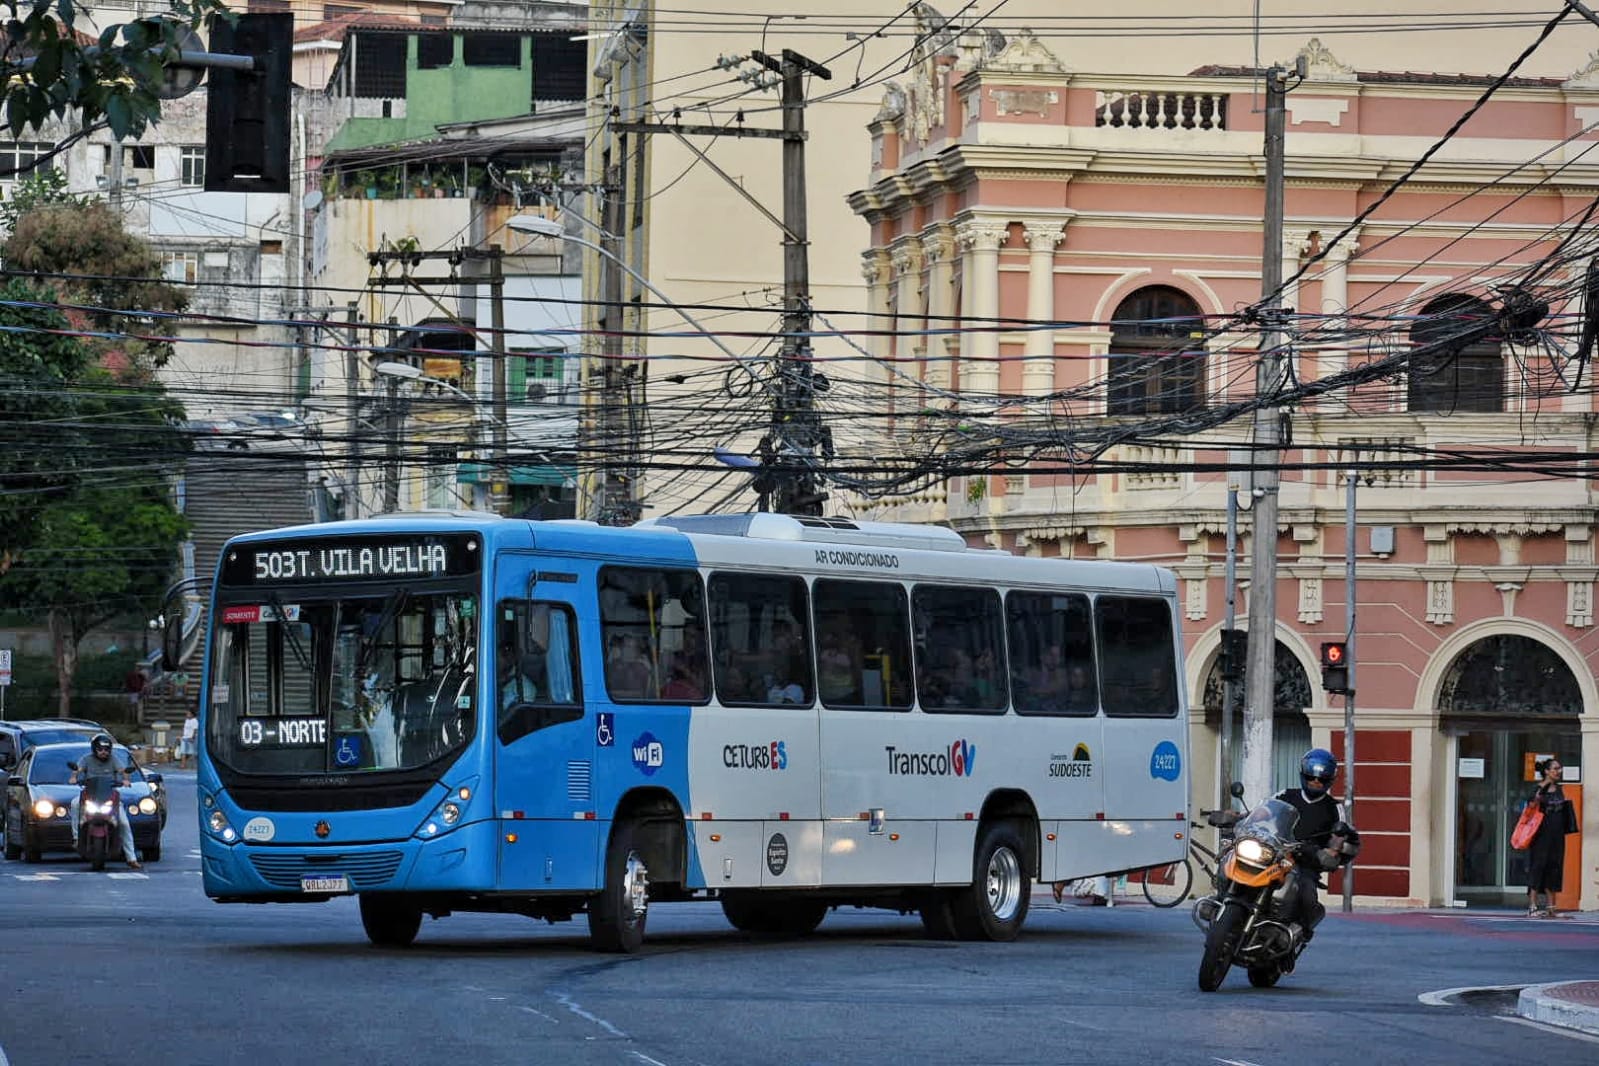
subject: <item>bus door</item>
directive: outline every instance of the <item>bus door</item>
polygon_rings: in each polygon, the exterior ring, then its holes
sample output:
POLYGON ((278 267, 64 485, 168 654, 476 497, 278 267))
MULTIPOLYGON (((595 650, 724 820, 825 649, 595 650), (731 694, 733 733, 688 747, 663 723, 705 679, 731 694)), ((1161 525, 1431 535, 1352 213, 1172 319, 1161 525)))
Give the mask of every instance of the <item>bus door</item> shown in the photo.
POLYGON ((1113 868, 1131 869, 1177 858, 1183 854, 1188 812, 1187 721, 1180 688, 1173 603, 1157 597, 1103 594, 1095 598, 1094 613, 1104 731, 1102 745, 1107 765, 1116 769, 1105 777, 1104 845, 1113 868))
POLYGON ((576 613, 563 584, 533 581, 530 574, 525 597, 499 599, 495 604, 492 651, 493 741, 496 753, 494 811, 499 823, 499 889, 530 891, 593 888, 597 877, 598 825, 593 816, 592 775, 596 728, 585 718, 576 613))

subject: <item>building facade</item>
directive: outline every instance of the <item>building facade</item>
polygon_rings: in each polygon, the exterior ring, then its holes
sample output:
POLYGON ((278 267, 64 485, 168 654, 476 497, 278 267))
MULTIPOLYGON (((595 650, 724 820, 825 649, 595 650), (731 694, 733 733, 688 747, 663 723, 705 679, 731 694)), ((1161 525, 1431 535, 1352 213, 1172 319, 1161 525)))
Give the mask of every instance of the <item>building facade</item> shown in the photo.
MULTIPOLYGON (((1583 471, 1594 442, 1593 399, 1573 375, 1592 229, 1568 240, 1599 194, 1596 65, 1563 77, 1508 80, 1418 174, 1383 195, 1483 92, 1492 78, 1361 72, 1314 40, 1301 49, 1307 76, 1288 96, 1286 217, 1281 257, 1293 384, 1345 381, 1342 387, 1294 394, 1276 530, 1276 785, 1295 784, 1296 755, 1312 742, 1343 751, 1344 705, 1319 687, 1318 644, 1344 638, 1347 470, 1357 470, 1357 821, 1367 836, 1354 885, 1358 896, 1421 904, 1508 904, 1524 899, 1525 857, 1507 844, 1537 756, 1556 755, 1577 772, 1569 790, 1581 799, 1583 766, 1599 766, 1594 493, 1583 471), (1551 304, 1541 332, 1517 333, 1500 314, 1516 287, 1551 304)), ((1033 555, 1154 561, 1175 568, 1183 584, 1197 808, 1221 799, 1219 652, 1226 611, 1225 546, 1228 482, 1247 478, 1249 418, 1263 331, 1233 313, 1261 298, 1262 122, 1253 70, 1202 66, 1187 76, 1078 74, 1038 38, 1023 32, 1001 42, 967 39, 924 49, 871 122, 871 180, 849 200, 873 232, 862 261, 874 326, 871 365, 904 455, 927 453, 926 410, 958 411, 966 434, 988 425, 997 441, 1058 440, 1005 471, 927 478, 922 492, 854 500, 859 514, 951 524, 978 543, 1033 555), (1115 427, 1147 428, 1114 447, 1115 427)), ((1564 906, 1599 907, 1599 813, 1592 802, 1569 848, 1564 906)), ((1251 522, 1242 514, 1237 617, 1247 618, 1251 522)))

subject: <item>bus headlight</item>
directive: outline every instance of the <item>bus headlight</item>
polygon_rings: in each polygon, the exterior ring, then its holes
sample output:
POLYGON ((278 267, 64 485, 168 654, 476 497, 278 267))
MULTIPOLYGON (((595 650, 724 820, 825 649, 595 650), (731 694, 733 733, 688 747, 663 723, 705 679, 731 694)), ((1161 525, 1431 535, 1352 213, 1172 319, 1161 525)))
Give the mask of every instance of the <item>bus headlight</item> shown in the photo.
POLYGON ((207 824, 211 831, 227 843, 233 843, 237 838, 237 833, 228 822, 226 815, 222 810, 213 808, 207 817, 207 824))
POLYGON ((415 835, 425 839, 435 837, 451 830, 462 823, 471 800, 476 791, 477 779, 473 778, 457 786, 448 789, 445 796, 421 824, 415 835))

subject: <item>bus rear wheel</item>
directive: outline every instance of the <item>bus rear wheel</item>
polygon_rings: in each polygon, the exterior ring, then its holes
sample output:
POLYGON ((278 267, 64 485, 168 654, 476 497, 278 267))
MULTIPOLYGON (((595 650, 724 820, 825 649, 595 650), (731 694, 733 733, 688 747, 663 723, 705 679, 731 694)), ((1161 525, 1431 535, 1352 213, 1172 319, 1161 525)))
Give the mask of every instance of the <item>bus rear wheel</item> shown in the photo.
POLYGON ((973 883, 969 886, 955 890, 951 903, 955 929, 961 939, 1006 942, 1016 939, 1026 918, 1031 888, 1021 831, 1014 821, 997 821, 989 824, 980 832, 974 858, 973 883))
POLYGON ((588 916, 591 941, 596 950, 629 954, 637 952, 643 945, 647 921, 649 881, 648 869, 634 842, 636 824, 630 821, 616 823, 607 848, 604 884, 601 891, 589 904, 588 916))
POLYGON ((419 908, 396 896, 377 894, 363 894, 358 898, 363 929, 374 946, 400 948, 411 946, 419 931, 422 914, 419 908))

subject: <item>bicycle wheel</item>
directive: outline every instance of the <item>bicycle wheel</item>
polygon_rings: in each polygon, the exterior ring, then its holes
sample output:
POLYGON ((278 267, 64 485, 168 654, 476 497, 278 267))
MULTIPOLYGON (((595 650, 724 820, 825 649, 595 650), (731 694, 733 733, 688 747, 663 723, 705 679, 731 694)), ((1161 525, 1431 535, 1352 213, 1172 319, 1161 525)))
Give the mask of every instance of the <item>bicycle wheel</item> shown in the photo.
POLYGON ((1188 898, 1191 890, 1194 876, 1190 858, 1185 858, 1181 862, 1161 867, 1155 867, 1145 870, 1141 884, 1145 899, 1156 908, 1171 908, 1188 898))

